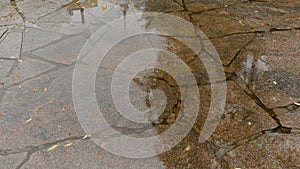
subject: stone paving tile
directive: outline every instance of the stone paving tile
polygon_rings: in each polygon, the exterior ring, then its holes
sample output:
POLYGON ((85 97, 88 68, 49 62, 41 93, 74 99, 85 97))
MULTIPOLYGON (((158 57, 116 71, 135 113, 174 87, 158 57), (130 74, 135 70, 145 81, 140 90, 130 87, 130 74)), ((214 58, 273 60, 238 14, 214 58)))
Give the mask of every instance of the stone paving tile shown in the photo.
MULTIPOLYGON (((108 11, 105 11, 100 8, 101 7, 104 5, 108 5, 107 4, 104 0, 104 2, 100 3, 98 8, 91 8, 86 10, 87 12, 88 13, 99 21, 103 23, 108 23, 118 18, 124 18, 122 10, 120 7, 113 8, 108 11)), ((109 3, 108 6, 110 5, 109 3)))
POLYGON ((193 21, 209 38, 218 37, 226 35, 228 35, 240 32, 246 32, 251 31, 251 29, 243 24, 238 20, 234 18, 229 17, 228 18, 226 14, 222 14, 222 12, 216 13, 216 11, 209 11, 204 13, 196 14, 192 15, 193 21), (215 24, 210 24, 213 23, 215 24))
POLYGON ((43 144, 70 137, 71 136, 78 136, 85 135, 82 130, 73 107, 71 91, 71 79, 73 71, 72 67, 47 73, 26 81, 17 86, 13 86, 7 89, 1 103, 0 112, 4 112, 6 114, 0 116, 1 126, 1 150, 22 148, 27 146, 43 144))
MULTIPOLYGON (((233 82, 227 82, 227 99, 224 114, 221 121, 213 134, 213 136, 217 142, 220 146, 224 146, 229 145, 241 139, 246 138, 260 131, 277 127, 276 122, 261 108, 235 83, 233 82)), ((198 118, 196 125, 199 128, 201 128, 205 121, 207 117, 206 117, 209 111, 210 101, 210 87, 206 86, 199 87, 200 95, 200 99, 201 103, 198 118)))
POLYGON ((89 24, 75 23, 63 23, 59 24, 49 23, 38 23, 39 26, 45 31, 54 32, 52 33, 57 33, 65 35, 74 35, 82 33, 83 31, 89 27, 89 24))
POLYGON ((10 86, 14 84, 18 83, 35 76, 47 71, 55 67, 55 66, 46 62, 40 61, 35 59, 31 59, 30 57, 26 58, 22 58, 22 59, 18 61, 18 64, 14 70, 3 80, 4 86, 10 86))
POLYGON ((9 31, 6 36, 2 40, 0 44, 0 58, 17 59, 20 57, 20 56, 22 45, 23 29, 21 28, 11 28, 13 29, 9 29, 9 31))
POLYGON ((295 135, 289 134, 291 135, 279 134, 266 134, 252 141, 248 145, 243 145, 232 151, 227 154, 224 159, 226 160, 227 164, 227 168, 260 168, 264 169, 275 168, 283 168, 296 169, 300 167, 299 159, 300 157, 300 148, 299 143, 300 139, 299 135, 295 135))
POLYGON ((47 14, 54 11, 60 7, 57 4, 51 3, 47 1, 31 0, 24 0, 19 2, 18 3, 18 7, 26 17, 27 20, 36 22, 38 18, 47 14))
POLYGON ((209 168, 216 169, 221 167, 220 162, 219 164, 218 159, 215 155, 215 151, 212 145, 208 142, 201 144, 198 143, 198 136, 194 132, 190 132, 185 139, 169 151, 160 155, 159 154, 160 159, 164 162, 168 169, 169 168, 209 168))
POLYGON ((48 60, 50 60, 54 62, 58 62, 64 64, 71 64, 75 62, 76 61, 80 51, 82 47, 86 41, 86 38, 80 35, 76 36, 75 36, 68 39, 62 40, 54 44, 49 45, 32 52, 33 54, 48 60), (65 49, 70 49, 68 50, 63 50, 65 49))
POLYGON ((254 91, 257 96, 268 108, 272 108, 289 105, 300 100, 299 89, 299 71, 300 66, 298 60, 300 36, 299 31, 287 31, 283 32, 277 32, 260 35, 248 46, 244 49, 234 62, 232 66, 239 77, 245 81, 249 85, 250 89, 254 91))
POLYGON ((58 40, 62 38, 62 35, 61 35, 57 33, 48 32, 37 29, 26 28, 25 34, 23 42, 23 49, 22 51, 24 52, 39 48, 53 42, 58 40))
POLYGON ((237 35, 227 36, 220 38, 212 39, 210 40, 211 42, 214 46, 217 51, 219 56, 222 61, 223 65, 229 65, 235 58, 243 49, 247 44, 251 43, 255 36, 254 34, 245 34, 243 35, 237 35), (231 46, 229 49, 227 46, 231 46), (224 43, 225 44, 227 45, 225 47, 224 43))

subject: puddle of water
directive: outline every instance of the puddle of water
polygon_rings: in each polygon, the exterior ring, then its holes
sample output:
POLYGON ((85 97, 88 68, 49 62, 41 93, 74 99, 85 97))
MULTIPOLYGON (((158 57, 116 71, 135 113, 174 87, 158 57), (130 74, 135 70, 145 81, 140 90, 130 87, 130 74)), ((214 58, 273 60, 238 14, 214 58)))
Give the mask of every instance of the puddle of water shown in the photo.
MULTIPOLYGON (((81 76, 88 78, 89 70, 97 66, 95 89, 97 101, 104 118, 113 127, 97 133, 93 136, 104 138, 111 137, 115 142, 118 135, 117 131, 123 135, 141 138, 153 137, 166 132, 179 120, 185 123, 197 119, 190 113, 199 109, 198 105, 189 106, 189 101, 185 100, 187 96, 191 97, 191 101, 201 99, 201 109, 208 109, 210 105, 212 92, 208 69, 215 66, 208 66, 203 63, 219 62, 212 56, 214 52, 206 46, 211 45, 207 38, 193 28, 189 29, 187 25, 179 25, 163 17, 148 15, 147 11, 163 11, 169 5, 164 2, 142 0, 138 1, 96 0, 73 0, 54 11, 44 15, 37 19, 31 28, 54 33, 60 38, 48 43, 34 43, 38 47, 29 51, 37 55, 45 55, 43 59, 66 64, 73 64, 76 60, 73 55, 79 53, 82 43, 92 38, 96 34, 102 31, 100 38, 107 38, 96 51, 92 51, 97 44, 97 39, 81 53, 88 55, 92 53, 96 56, 105 53, 105 57, 99 65, 85 57, 80 58, 79 63, 87 65, 81 76), (65 57, 53 58, 48 50, 42 50, 46 47, 63 50, 65 57), (196 82, 191 85, 197 88, 196 92, 188 90, 191 74, 196 82), (114 99, 118 100, 118 103, 127 108, 124 115, 118 108, 114 99), (115 96, 111 94, 112 83, 120 89, 115 96), (180 65, 180 61, 172 58, 172 54, 176 55, 179 59, 185 63, 189 69, 180 65), (133 72, 149 60, 149 65, 137 72, 133 72), (133 32, 153 31, 154 33, 133 35, 133 32), (165 25, 174 25, 173 31, 166 30, 165 25), (113 32, 113 29, 116 33, 108 37, 104 34, 113 32), (79 43, 70 43, 73 39, 78 39, 79 43), (198 92, 204 93, 204 97, 199 98, 198 92), (131 113, 135 115, 130 119, 126 119, 126 114, 129 118, 131 113), (70 46, 70 51, 60 48, 70 46), (109 51, 102 49, 112 45, 109 51), (129 68, 121 64, 132 64, 129 68), (128 93, 124 92, 124 86, 128 88, 128 93), (130 54, 131 60, 124 61, 130 54), (196 52, 192 50, 198 47, 201 48, 196 52), (147 51, 148 47, 156 50, 147 51), (119 77, 114 81, 113 76, 119 77), (161 67, 161 71, 154 67, 161 67), (125 81, 131 77, 132 81, 125 81), (125 38, 119 41, 120 36, 125 38), (186 43, 193 44, 189 47, 186 43), (166 36, 166 32, 171 34, 166 36), (156 58, 146 60, 151 57, 156 58), (167 70, 172 70, 170 74, 167 70), (134 21, 131 16, 135 17, 134 21), (139 120, 143 122, 135 122, 139 120)), ((285 89, 285 95, 298 97, 299 93, 293 84, 294 75, 284 71, 272 71, 264 55, 259 60, 249 53, 242 64, 239 76, 245 83, 250 84, 256 79, 259 84, 253 84, 253 89, 260 87, 267 91, 274 91, 279 92, 285 89), (262 75, 262 78, 254 79, 258 75, 262 75)), ((198 135, 189 133, 188 137, 181 142, 173 149, 169 141, 174 140, 185 130, 182 126, 182 130, 157 140, 164 144, 153 144, 151 152, 161 152, 171 149, 171 152, 166 152, 155 158, 159 164, 161 160, 168 166, 175 166, 178 158, 182 159, 186 157, 192 160, 194 167, 197 160, 192 159, 205 154, 206 158, 211 158, 211 165, 217 165, 217 160, 213 155, 215 143, 210 140, 202 144, 198 144, 199 129, 194 129, 198 135), (185 152, 192 152, 195 154, 189 154, 185 152), (199 150, 204 152, 195 152, 199 150)), ((234 25, 228 29, 230 34, 235 34, 235 28, 240 26, 244 33, 247 29, 243 21, 236 21, 234 25)), ((16 1, 10 1, 25 22, 31 22, 26 19, 26 15, 20 10, 16 1)), ((224 3, 217 2, 220 9, 216 23, 227 13, 226 8, 219 5, 224 3)), ((213 37, 217 40, 222 37, 223 29, 212 33, 213 37)), ((204 123, 208 112, 199 115, 198 120, 204 123)), ((292 29, 273 28, 269 32, 287 31, 292 29)), ((172 8, 186 10, 186 6, 175 4, 172 8)), ((176 165, 185 168, 193 166, 188 162, 176 165)), ((205 20, 197 23, 208 32, 211 27, 201 25, 205 20)), ((194 19, 190 13, 186 13, 186 18, 194 19)), ((252 125, 252 121, 246 124, 252 125)), ((226 18, 228 22, 231 18, 226 18)), ((214 79, 216 84, 218 79, 214 79)), ((175 124, 180 126, 184 124, 175 124)), ((251 29, 250 33, 254 33, 251 29)), ((243 33, 236 33, 238 35, 243 33)))

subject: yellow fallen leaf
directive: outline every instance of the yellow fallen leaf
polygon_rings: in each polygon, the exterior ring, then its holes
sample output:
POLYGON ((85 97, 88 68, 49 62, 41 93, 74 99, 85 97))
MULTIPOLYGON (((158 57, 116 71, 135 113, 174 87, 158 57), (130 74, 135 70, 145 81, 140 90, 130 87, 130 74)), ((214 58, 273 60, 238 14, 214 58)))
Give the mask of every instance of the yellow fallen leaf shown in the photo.
POLYGON ((185 148, 184 152, 186 152, 190 150, 191 148, 191 146, 189 145, 185 148))
POLYGON ((44 92, 46 92, 48 88, 46 88, 48 87, 44 88, 44 92))
POLYGON ((86 135, 82 138, 83 140, 88 138, 92 136, 90 135, 86 134, 88 135, 86 135))
POLYGON ((33 90, 34 93, 37 93, 37 89, 35 87, 33 90))
POLYGON ((53 150, 57 148, 58 146, 59 145, 55 145, 47 149, 48 152, 53 150))
POLYGON ((106 10, 107 9, 107 5, 103 5, 102 8, 102 10, 106 10))
POLYGON ((73 142, 67 144, 65 144, 64 147, 68 147, 73 145, 73 142))
POLYGON ((27 123, 28 123, 32 121, 33 119, 34 118, 29 118, 29 119, 24 122, 27 123))
POLYGON ((296 103, 298 102, 294 103, 295 105, 300 106, 300 103, 296 103))
POLYGON ((97 156, 100 160, 103 156, 102 152, 99 152, 97 155, 97 156))

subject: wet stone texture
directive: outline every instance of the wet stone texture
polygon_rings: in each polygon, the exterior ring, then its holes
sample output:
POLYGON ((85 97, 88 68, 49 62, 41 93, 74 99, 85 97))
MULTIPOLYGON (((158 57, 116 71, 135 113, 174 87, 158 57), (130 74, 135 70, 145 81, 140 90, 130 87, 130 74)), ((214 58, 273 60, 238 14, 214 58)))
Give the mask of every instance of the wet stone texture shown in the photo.
POLYGON ((234 150, 228 153, 224 158, 225 161, 228 168, 299 168, 299 155, 300 157, 298 141, 299 143, 299 135, 295 135, 291 134, 290 135, 276 134, 267 134, 260 137, 250 142, 246 145, 241 146, 234 150))
POLYGON ((299 57, 299 40, 300 36, 299 31, 290 31, 286 32, 280 32, 268 33, 260 35, 250 44, 245 49, 236 60, 232 64, 233 69, 236 69, 237 74, 255 93, 260 100, 269 108, 279 107, 291 104, 298 101, 300 96, 299 93, 299 78, 300 66, 298 61, 299 57))
MULTIPOLYGON (((131 1, 101 0, 45 0, 0 0, 0 168, 32 169, 45 168, 72 168, 85 169, 114 168, 118 169, 129 168, 195 168, 230 169, 235 168, 300 169, 300 63, 300 4, 298 0, 255 1, 223 0, 135 0, 131 1), (123 134, 134 137, 150 137, 171 129, 178 119, 190 123, 188 112, 199 111, 195 123, 185 138, 168 151, 154 157, 143 159, 124 158, 106 151, 105 142, 98 146, 91 138, 103 137, 102 132, 86 133, 79 120, 73 104, 72 82, 76 61, 87 68, 80 72, 86 82, 94 66, 98 67, 95 83, 96 101, 105 119, 114 129, 123 134), (130 102, 126 96, 120 95, 121 102, 131 104, 142 112, 153 105, 160 106, 164 104, 160 98, 167 97, 166 104, 159 117, 148 123, 138 123, 122 117, 111 97, 112 77, 116 71, 126 77, 132 75, 130 71, 117 67, 129 54, 149 48, 154 48, 164 50, 157 53, 156 65, 172 69, 175 76, 171 76, 168 72, 149 67, 136 74, 130 83, 130 102), (78 58, 83 46, 97 31, 102 30, 101 38, 114 29, 126 32, 132 23, 127 15, 134 14, 139 18, 138 12, 162 12, 190 21, 196 28, 184 24, 179 25, 171 20, 145 14, 140 21, 144 25, 136 29, 154 30, 162 32, 166 31, 165 25, 173 27, 168 36, 164 35, 142 34, 128 37, 114 45, 100 64, 90 61, 88 57, 78 58), (227 90, 225 107, 220 122, 206 142, 199 143, 199 136, 208 117, 210 108, 213 104, 211 80, 202 59, 211 58, 210 62, 216 62, 216 54, 219 56, 225 71, 227 90), (165 59, 169 51, 186 63, 197 82, 191 86, 198 88, 199 92, 189 92, 189 86, 181 85, 175 79, 188 80, 187 71, 178 66, 176 61, 165 59), (199 105, 188 106, 185 96, 193 98, 201 97, 199 105), (163 91, 165 95, 156 100, 153 93, 155 89, 163 91), (114 28, 113 21, 121 18, 122 24, 114 28), (194 51, 183 42, 198 47, 199 51, 194 51), (200 29, 204 34, 197 32, 195 28, 200 29), (217 53, 210 47, 212 43, 217 53)), ((83 51, 87 56, 91 53, 100 58, 100 47, 105 47, 118 35, 113 35, 107 42, 103 42, 96 51, 83 51)), ((166 138, 161 138, 161 143, 178 138, 179 133, 166 138)), ((156 115, 154 111, 150 111, 149 120, 156 115)), ((139 66, 143 62, 136 59, 135 66, 139 66)), ((90 112, 95 114, 95 125, 97 122, 97 112, 90 112)), ((117 83, 120 86, 125 85, 122 81, 117 83)), ((136 146, 137 150, 145 148, 136 146)), ((119 138, 112 136, 115 141, 119 138)), ((106 134, 111 134, 109 129, 106 134)))

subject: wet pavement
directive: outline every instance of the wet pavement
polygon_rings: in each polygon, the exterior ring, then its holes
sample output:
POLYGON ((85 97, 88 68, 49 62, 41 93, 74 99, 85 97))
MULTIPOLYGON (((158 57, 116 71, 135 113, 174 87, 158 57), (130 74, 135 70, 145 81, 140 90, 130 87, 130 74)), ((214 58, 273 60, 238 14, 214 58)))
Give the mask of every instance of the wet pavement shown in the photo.
MULTIPOLYGON (((82 168, 86 169, 101 168, 220 168, 224 169, 239 168, 276 168, 300 169, 300 164, 300 34, 300 2, 296 0, 253 0, 249 1, 227 0, 206 1, 202 0, 138 0, 134 1, 96 0, 79 1, 75 0, 1 0, 0 5, 0 122, 1 126, 0 153, 0 168, 30 169, 35 168, 82 168), (105 150, 105 144, 97 145, 82 123, 74 104, 73 77, 77 62, 84 65, 89 59, 79 57, 85 44, 102 29, 103 37, 111 29, 117 29, 109 24, 119 18, 122 25, 116 28, 123 31, 132 27, 129 15, 139 13, 160 12, 185 19, 201 30, 206 36, 189 29, 187 25, 173 26, 174 31, 169 36, 145 34, 137 35, 119 42, 106 55, 98 69, 95 81, 97 102, 106 120, 114 129, 128 136, 147 137, 166 131, 178 119, 191 118, 188 113, 198 110, 198 115, 192 128, 184 139, 168 151, 153 157, 142 159, 127 158, 115 155, 105 150), (151 89, 158 89, 164 92, 167 99, 162 113, 152 124, 138 124, 123 118, 114 105, 110 91, 113 73, 118 72, 126 77, 129 73, 117 66, 127 55, 150 46, 174 53, 189 66, 197 82, 193 86, 199 93, 190 92, 185 85, 178 83, 177 79, 188 80, 180 74, 188 74, 182 67, 173 67, 176 77, 172 76, 166 72, 155 69, 141 70, 131 82, 130 97, 133 105, 143 110, 152 104, 160 106, 160 102, 147 98, 151 89), (215 47, 224 67, 227 85, 226 105, 219 124, 211 137, 202 144, 198 140, 213 102, 212 82, 201 57, 217 55, 209 42, 215 47), (198 98, 200 93, 200 104, 194 107, 182 97, 198 98), (201 48, 197 54, 179 40, 190 43, 201 48), (180 115, 182 106, 184 114, 180 115)), ((146 16, 140 21, 149 28, 164 32, 164 25, 172 25, 171 20, 146 16)), ((172 68, 173 60, 158 60, 157 66, 172 68)), ((85 78, 94 65, 88 65, 81 75, 85 78)), ((176 134, 168 138, 176 140, 176 134)), ((168 54, 161 52, 160 57, 168 54)), ((144 146, 135 148, 143 150, 144 146)), ((121 102, 127 99, 120 97, 121 102)))

